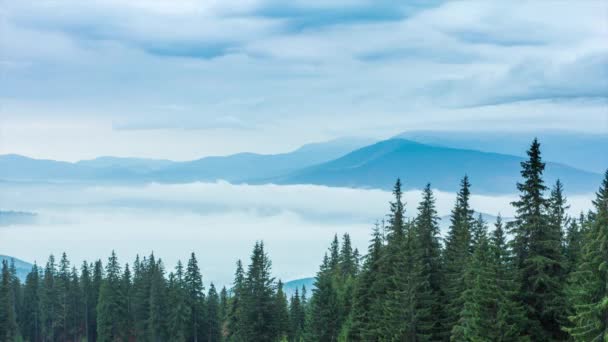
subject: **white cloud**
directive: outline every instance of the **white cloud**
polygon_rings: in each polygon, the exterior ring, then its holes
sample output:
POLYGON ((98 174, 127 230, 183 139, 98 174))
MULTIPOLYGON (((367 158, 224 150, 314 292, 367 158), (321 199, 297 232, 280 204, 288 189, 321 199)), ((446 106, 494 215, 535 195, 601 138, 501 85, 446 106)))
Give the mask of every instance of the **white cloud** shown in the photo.
MULTIPOLYGON (((363 190, 302 185, 287 186, 267 185, 234 185, 223 182, 173 185, 151 184, 139 186, 86 186, 71 184, 43 185, 39 184, 23 185, 5 184, 0 199, 2 210, 28 210, 40 213, 41 223, 36 225, 19 225, 0 228, 0 251, 5 254, 42 263, 50 253, 59 254, 65 250, 73 261, 80 263, 84 259, 105 258, 115 249, 121 260, 132 262, 136 254, 147 254, 153 251, 172 267, 178 259, 185 260, 192 250, 197 253, 206 278, 220 284, 229 284, 234 271, 234 263, 237 258, 247 259, 255 240, 264 240, 273 261, 275 273, 285 280, 314 274, 329 243, 334 234, 350 233, 356 247, 363 251, 367 248, 373 223, 385 217, 391 197, 390 193, 378 190, 363 190)), ((515 196, 485 196, 473 195, 471 201, 473 207, 479 211, 508 217, 514 214, 509 205, 515 196)), ((448 215, 454 202, 454 194, 435 191, 439 216, 448 215)), ((570 197, 571 213, 576 216, 583 209, 589 208, 592 194, 570 197)), ((414 215, 421 197, 419 191, 407 191, 404 195, 408 215, 414 215)))
MULTIPOLYGON (((120 145, 123 155, 147 154, 140 144, 157 145, 160 136, 170 148, 157 148, 155 157, 182 159, 186 155, 221 154, 246 150, 279 152, 307 142, 357 134, 382 138, 409 128, 436 129, 479 126, 480 121, 491 127, 506 123, 507 129, 546 129, 547 121, 536 120, 538 116, 553 116, 556 128, 598 132, 608 132, 605 97, 608 29, 605 2, 540 2, 516 4, 469 2, 449 2, 432 7, 400 6, 368 1, 304 2, 290 5, 273 1, 102 1, 45 1, 29 2, 9 0, 0 15, 0 44, 3 81, 0 85, 3 126, 27 120, 34 126, 41 121, 103 122, 102 127, 150 127, 167 130, 163 133, 132 135, 125 144, 126 132, 98 135, 92 138, 107 143, 91 149, 88 156, 114 154, 120 145), (590 111, 582 117, 567 112, 578 107, 585 96, 604 100, 584 104, 590 111), (504 103, 500 109, 472 108, 463 115, 459 107, 504 103), (202 131, 194 136, 169 133, 187 127, 202 131), (514 112, 512 102, 525 101, 526 113, 514 112), (242 126, 252 128, 252 132, 242 133, 242 126)), ((4 138, 5 152, 34 151, 34 155, 64 159, 79 159, 80 151, 63 148, 48 149, 45 145, 54 145, 55 132, 50 132, 31 142, 9 133, 4 138)), ((81 132, 65 131, 65 140, 78 140, 81 132)))

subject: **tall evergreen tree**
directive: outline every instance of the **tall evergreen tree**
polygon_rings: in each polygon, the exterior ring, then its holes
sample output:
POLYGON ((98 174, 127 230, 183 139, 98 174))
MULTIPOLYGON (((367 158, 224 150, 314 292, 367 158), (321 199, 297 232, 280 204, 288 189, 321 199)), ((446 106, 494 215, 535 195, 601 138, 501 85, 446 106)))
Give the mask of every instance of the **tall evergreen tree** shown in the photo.
POLYGON ((467 288, 463 293, 464 303, 458 323, 453 327, 451 339, 455 341, 493 341, 497 339, 495 335, 497 333, 496 329, 495 320, 497 308, 496 303, 496 295, 498 291, 495 280, 496 278, 495 269, 492 263, 491 253, 485 232, 482 227, 478 227, 477 241, 472 259, 467 265, 465 280, 467 288))
POLYGON ((206 342, 219 342, 222 340, 222 336, 220 314, 220 308, 219 297, 217 292, 213 283, 211 283, 207 297, 206 314, 206 321, 207 319, 206 328, 207 335, 206 342))
POLYGON ((229 313, 228 316, 227 328, 228 332, 228 341, 244 341, 243 332, 243 298, 245 290, 245 276, 241 260, 238 260, 236 266, 235 277, 232 290, 232 294, 229 313))
POLYGON ((106 276, 101 285, 97 307, 97 341, 112 341, 124 339, 125 337, 120 335, 121 332, 120 327, 124 318, 124 300, 121 283, 121 270, 115 252, 113 251, 106 266, 106 276))
POLYGON ((20 321, 21 327, 21 333, 24 339, 30 341, 39 341, 41 337, 40 324, 40 269, 35 263, 28 274, 25 281, 24 288, 22 316, 20 321))
POLYGON ((310 304, 310 313, 307 323, 307 340, 316 341, 337 341, 340 331, 340 312, 338 294, 334 284, 331 266, 332 266, 331 258, 326 254, 319 271, 315 279, 315 286, 310 304))
POLYGON ((550 203, 544 196, 546 189, 542 176, 546 165, 542 162, 539 142, 535 138, 528 152, 529 159, 521 163, 523 182, 516 184, 520 193, 519 200, 512 203, 516 210, 516 216, 511 226, 514 237, 512 247, 519 272, 520 288, 520 299, 524 302, 529 321, 528 332, 534 340, 562 340, 568 338, 561 328, 564 322, 564 316, 567 308, 564 300, 563 287, 564 263, 563 265, 561 234, 552 224, 548 211, 550 203))
POLYGON ((441 319, 444 315, 441 304, 442 294, 441 287, 442 283, 441 268, 441 248, 439 240, 439 229, 437 212, 435 208, 435 200, 429 183, 423 191, 423 198, 418 208, 418 213, 414 227, 414 237, 415 241, 413 255, 413 282, 415 301, 414 308, 415 326, 409 328, 416 333, 416 340, 441 340, 442 332, 441 319))
POLYGON ((52 254, 49 258, 45 267, 42 287, 40 293, 41 329, 43 337, 44 336, 49 340, 56 340, 58 336, 56 329, 57 323, 56 318, 59 314, 59 300, 55 282, 57 270, 54 256, 52 254))
POLYGON ((158 342, 167 340, 168 336, 168 332, 167 328, 169 315, 168 316, 167 289, 164 273, 164 266, 160 258, 154 265, 151 258, 150 268, 151 266, 150 283, 150 287, 149 314, 147 328, 148 341, 156 341, 158 342))
POLYGON ((182 262, 178 261, 175 271, 175 273, 171 273, 169 277, 168 292, 170 306, 169 329, 173 340, 177 342, 182 341, 186 341, 189 331, 188 323, 190 318, 190 309, 187 305, 187 295, 184 277, 184 272, 182 262))
POLYGON ((607 170, 602 184, 593 203, 595 207, 595 213, 590 229, 585 236, 582 254, 578 266, 571 276, 571 284, 569 291, 574 310, 574 314, 570 318, 573 326, 568 329, 573 338, 577 341, 608 341, 608 335, 608 170, 607 170))
POLYGON ((289 311, 287 299, 285 294, 283 290, 283 283, 279 280, 277 284, 277 288, 275 296, 275 309, 274 307, 276 326, 277 336, 280 340, 284 340, 287 338, 290 324, 289 319, 289 311))
POLYGON ((299 342, 303 339, 303 335, 305 326, 305 308, 302 304, 300 297, 298 288, 296 288, 295 293, 290 300, 289 313, 290 324, 289 325, 289 341, 295 342, 299 342))
POLYGON ((17 322, 17 318, 15 300, 15 295, 12 286, 12 276, 9 269, 9 264, 7 260, 2 260, 2 271, 0 282, 0 339, 4 341, 13 341, 19 336, 19 332, 17 322))
POLYGON ((200 338, 202 340, 204 323, 204 288, 202 278, 196 257, 194 253, 192 253, 187 265, 185 279, 185 286, 187 294, 186 304, 190 313, 190 318, 188 323, 189 329, 188 339, 197 342, 200 338))
POLYGON ((461 187, 457 195, 456 202, 454 207, 451 212, 450 225, 442 257, 443 261, 443 286, 445 313, 445 319, 443 323, 444 331, 444 338, 448 337, 454 325, 458 322, 464 303, 461 295, 466 290, 465 277, 465 270, 470 257, 471 235, 471 231, 473 223, 473 211, 470 206, 470 184, 467 176, 465 175, 461 182, 461 187))
POLYGON ((494 295, 497 307, 495 314, 495 340, 500 342, 515 341, 524 341, 529 340, 529 337, 523 336, 523 330, 525 326, 526 315, 519 301, 517 301, 518 288, 515 279, 515 269, 512 256, 509 250, 503 223, 502 218, 499 213, 496 221, 494 230, 490 239, 490 248, 492 261, 494 269, 496 288, 494 295))
POLYGON ((242 336, 245 341, 272 341, 277 338, 276 324, 276 317, 274 313, 274 279, 271 275, 271 262, 264 249, 264 244, 261 242, 257 242, 254 247, 244 284, 242 299, 242 311, 240 329, 242 329, 242 336))
POLYGON ((351 327, 348 333, 348 339, 353 340, 378 341, 377 324, 377 318, 373 316, 371 308, 375 303, 383 295, 381 287, 376 285, 379 281, 381 276, 380 271, 380 264, 382 255, 383 245, 379 224, 376 224, 373 230, 372 239, 368 248, 368 253, 365 257, 361 271, 354 292, 351 327))

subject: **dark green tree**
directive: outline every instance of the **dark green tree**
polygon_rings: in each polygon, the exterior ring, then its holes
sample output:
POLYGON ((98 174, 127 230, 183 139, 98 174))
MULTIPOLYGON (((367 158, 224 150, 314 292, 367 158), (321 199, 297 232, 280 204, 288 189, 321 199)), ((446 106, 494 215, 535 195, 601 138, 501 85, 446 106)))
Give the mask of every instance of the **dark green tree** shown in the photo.
POLYGON ((12 285, 12 276, 10 272, 8 260, 2 260, 2 272, 0 282, 0 339, 4 341, 14 341, 19 335, 19 331, 17 323, 17 318, 15 296, 12 285))
POLYGON ((176 272, 169 275, 168 292, 170 306, 169 329, 173 341, 185 341, 190 331, 188 324, 190 317, 189 307, 187 305, 187 294, 184 277, 184 270, 181 261, 178 261, 175 271, 176 272))
POLYGON ((222 335, 220 315, 220 308, 219 297, 217 292, 213 283, 211 282, 207 297, 206 311, 206 329, 207 335, 206 341, 211 342, 218 342, 222 340, 222 335))
POLYGON ((112 341, 124 339, 126 337, 121 335, 121 327, 124 317, 124 295, 122 291, 121 276, 121 269, 114 251, 113 251, 106 266, 106 276, 101 285, 97 307, 97 341, 112 341))
POLYGON ((24 339, 30 341, 39 341, 41 337, 40 324, 40 293, 39 295, 40 287, 40 269, 35 263, 31 270, 28 274, 24 285, 22 315, 20 322, 21 326, 21 333, 24 339))
POLYGON ((444 338, 448 337, 454 325, 458 322, 464 303, 461 295, 466 290, 465 277, 466 266, 470 258, 471 236, 471 231, 473 223, 473 211, 470 206, 470 185, 467 175, 461 180, 461 187, 457 195, 455 206, 451 211, 449 232, 446 239, 442 258, 443 282, 443 288, 444 298, 443 303, 445 307, 445 319, 443 323, 444 333, 444 338))
POLYGON ((187 265, 185 279, 185 287, 187 295, 186 300, 186 304, 190 313, 190 318, 188 322, 189 332, 188 339, 196 342, 204 336, 204 322, 205 318, 204 311, 204 289, 202 277, 195 254, 192 253, 187 265))
POLYGON ((543 196, 547 189, 542 178, 545 166, 542 161, 539 142, 535 139, 527 153, 529 159, 522 163, 521 175, 524 181, 516 185, 520 193, 518 200, 512 203, 516 210, 516 216, 511 226, 513 237, 512 246, 517 267, 520 284, 520 298, 527 312, 529 326, 527 330, 533 340, 560 340, 567 339, 567 334, 560 328, 565 322, 564 315, 567 311, 563 290, 563 281, 565 270, 562 254, 562 247, 561 234, 553 225, 549 213, 550 201, 543 196))
POLYGON ((242 308, 240 329, 242 329, 242 336, 245 341, 273 341, 277 338, 276 323, 276 316, 274 312, 275 305, 274 296, 274 279, 271 275, 271 262, 265 251, 263 242, 257 242, 254 247, 244 284, 244 289, 242 295, 242 308))
POLYGON ((580 260, 575 271, 571 274, 569 292, 571 302, 574 308, 574 312, 570 319, 573 325, 568 330, 576 341, 608 341, 608 171, 606 171, 605 177, 593 203, 595 207, 595 211, 590 230, 586 234, 580 260))

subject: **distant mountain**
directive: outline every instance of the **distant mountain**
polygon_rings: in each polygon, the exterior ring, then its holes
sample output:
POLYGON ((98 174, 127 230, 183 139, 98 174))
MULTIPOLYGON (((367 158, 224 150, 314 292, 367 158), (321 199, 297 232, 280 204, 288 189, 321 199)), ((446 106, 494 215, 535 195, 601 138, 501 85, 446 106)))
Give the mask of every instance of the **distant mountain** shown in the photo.
POLYGON ((0 262, 3 262, 5 259, 9 264, 10 266, 11 261, 14 261, 17 276, 23 284, 24 281, 25 282, 28 272, 29 274, 33 267, 33 265, 29 263, 19 259, 9 256, 4 255, 0 255, 0 262))
MULTIPOLYGON (((340 158, 301 170, 274 180, 277 184, 312 184, 347 187, 391 189, 397 176, 402 179, 406 188, 421 188, 429 181, 434 188, 446 191, 458 191, 460 178, 466 174, 470 177, 473 189, 477 193, 511 193, 516 191, 515 184, 519 181, 522 158, 509 155, 427 145, 403 139, 389 139, 354 151, 340 158)), ((562 180, 568 192, 590 192, 596 190, 601 180, 600 174, 585 171, 555 163, 548 163, 545 174, 545 179, 550 186, 558 177, 562 180)))
MULTIPOLYGON (((435 188, 447 191, 457 191, 462 175, 469 174, 476 193, 512 193, 516 191, 515 185, 520 179, 520 164, 524 159, 518 156, 460 148, 445 147, 438 144, 424 144, 405 139, 395 138, 368 145, 370 140, 354 139, 342 139, 321 143, 306 145, 292 152, 270 155, 243 153, 220 157, 207 157, 193 161, 179 162, 147 159, 106 157, 72 163, 47 160, 38 160, 16 155, 0 155, 0 181, 61 181, 127 183, 155 182, 178 183, 184 182, 225 180, 232 183, 267 184, 313 184, 345 187, 391 189, 396 177, 402 177, 406 188, 422 188, 428 181, 435 188)), ((568 193, 596 191, 601 179, 600 174, 579 169, 559 163, 548 163, 545 178, 549 186, 558 178, 562 180, 568 193)), ((543 144, 543 148, 548 148, 551 144, 543 144)), ((524 151, 528 148, 522 145, 524 151)))
POLYGON ((29 212, 13 211, 0 211, 0 226, 6 226, 22 224, 28 224, 35 223, 38 218, 37 214, 29 212))
POLYGON ((0 155, 0 180, 11 181, 84 181, 136 182, 149 181, 172 182, 213 181, 221 179, 231 182, 239 182, 256 179, 275 177, 299 169, 334 159, 363 146, 370 144, 373 140, 354 138, 345 138, 319 143, 309 144, 289 153, 269 155, 250 153, 241 153, 227 156, 207 157, 192 161, 180 162, 165 160, 134 158, 104 157, 72 163, 68 162, 30 158, 14 154, 0 155))
POLYGON ((169 160, 159 159, 131 158, 121 157, 104 156, 93 159, 77 161, 76 165, 84 166, 88 168, 101 169, 119 169, 128 170, 137 173, 145 173, 158 170, 169 166, 174 162, 169 160))
POLYGON ((170 182, 213 181, 221 179, 234 183, 266 179, 286 174, 293 171, 340 157, 356 149, 374 142, 368 139, 350 138, 344 138, 321 143, 316 143, 305 145, 294 151, 287 153, 269 155, 250 153, 241 153, 227 156, 207 157, 197 160, 185 162, 178 162, 161 170, 149 174, 149 178, 159 181, 170 182))
POLYGON ((543 158, 547 161, 557 162, 596 173, 603 173, 608 167, 608 133, 602 134, 596 134, 552 131, 540 132, 479 132, 473 131, 469 132, 447 131, 412 131, 402 133, 394 137, 415 141, 421 143, 447 147, 468 149, 514 155, 524 157, 527 150, 533 138, 537 137, 541 143, 543 158))
POLYGON ((302 286, 305 286, 307 293, 307 298, 311 299, 312 291, 314 288, 315 277, 310 277, 308 278, 303 278, 290 281, 284 283, 283 289, 288 299, 295 294, 296 287, 300 295, 301 295, 302 286))

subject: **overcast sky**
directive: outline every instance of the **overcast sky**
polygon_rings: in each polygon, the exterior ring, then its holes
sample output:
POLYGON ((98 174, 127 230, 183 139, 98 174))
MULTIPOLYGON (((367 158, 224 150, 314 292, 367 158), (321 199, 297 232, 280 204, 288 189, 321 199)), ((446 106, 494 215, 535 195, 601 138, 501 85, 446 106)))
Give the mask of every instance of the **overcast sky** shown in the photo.
POLYGON ((228 1, 190 0, 4 0, 0 9, 0 153, 18 153, 36 157, 71 160, 107 155, 190 159, 206 155, 245 151, 268 152, 288 151, 304 143, 344 136, 363 136, 381 138, 412 129, 481 129, 520 130, 563 129, 587 132, 608 132, 608 1, 532 1, 518 3, 510 1, 399 1, 331 0, 281 1, 253 0, 228 1))

